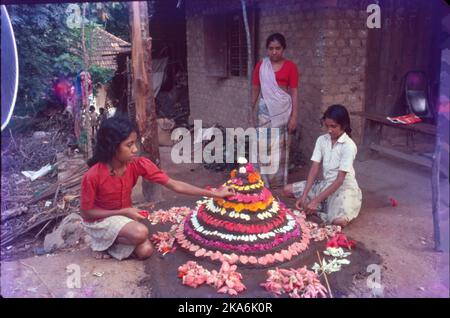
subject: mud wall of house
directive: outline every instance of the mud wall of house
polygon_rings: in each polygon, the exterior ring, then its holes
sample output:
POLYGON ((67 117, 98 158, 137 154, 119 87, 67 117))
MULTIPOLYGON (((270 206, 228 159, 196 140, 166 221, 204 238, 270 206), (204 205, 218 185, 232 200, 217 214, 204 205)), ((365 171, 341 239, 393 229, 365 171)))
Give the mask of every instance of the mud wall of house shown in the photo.
MULTIPOLYGON (((265 57, 265 40, 270 33, 281 32, 286 38, 288 47, 285 56, 297 63, 301 74, 299 88, 300 103, 299 118, 299 129, 294 147, 301 147, 306 160, 311 155, 315 140, 323 131, 320 126, 320 118, 325 108, 334 103, 344 104, 352 112, 363 111, 365 89, 366 45, 367 32, 366 21, 368 15, 366 11, 367 4, 363 1, 320 1, 276 0, 261 0, 252 2, 257 5, 259 14, 258 35, 259 41, 257 49, 259 58, 265 57)), ((213 12, 219 12, 229 10, 232 3, 235 8, 240 8, 240 1, 197 1, 186 1, 189 86, 192 118, 211 123, 218 122, 229 127, 245 126, 246 111, 248 94, 246 78, 232 77, 218 79, 206 76, 208 71, 204 66, 203 15, 213 12)), ((360 117, 352 116, 353 137, 358 144, 361 138, 362 121, 360 117)))
POLYGON ((224 78, 211 76, 211 70, 207 68, 205 61, 204 16, 210 15, 223 14, 240 8, 240 1, 218 1, 196 0, 186 2, 187 38, 187 55, 189 96, 191 111, 191 120, 197 119, 201 119, 205 125, 218 123, 226 127, 241 127, 245 125, 245 118, 246 114, 245 109, 248 96, 247 85, 247 79, 244 77, 235 77, 233 76, 224 78))

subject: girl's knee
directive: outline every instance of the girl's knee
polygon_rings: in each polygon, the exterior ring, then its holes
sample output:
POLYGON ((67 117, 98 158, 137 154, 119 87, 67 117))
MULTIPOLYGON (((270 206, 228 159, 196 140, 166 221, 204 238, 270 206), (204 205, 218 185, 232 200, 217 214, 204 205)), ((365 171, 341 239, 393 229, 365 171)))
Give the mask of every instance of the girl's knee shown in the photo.
POLYGON ((288 197, 292 197, 294 196, 293 191, 293 186, 292 184, 288 184, 284 186, 283 191, 284 196, 288 197))
POLYGON ((149 231, 147 227, 143 225, 140 224, 137 228, 136 231, 136 236, 139 240, 143 241, 147 240, 149 235, 149 231))
POLYGON ((153 254, 154 250, 153 246, 149 240, 147 240, 136 248, 135 252, 138 259, 140 260, 144 260, 148 258, 153 254))

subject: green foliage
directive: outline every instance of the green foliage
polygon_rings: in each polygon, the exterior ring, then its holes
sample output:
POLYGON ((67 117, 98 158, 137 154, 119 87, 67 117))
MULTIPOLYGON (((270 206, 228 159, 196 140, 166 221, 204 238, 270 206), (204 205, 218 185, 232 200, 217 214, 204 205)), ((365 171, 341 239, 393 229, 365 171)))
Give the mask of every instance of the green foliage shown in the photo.
POLYGON ((43 100, 48 96, 52 81, 54 77, 71 75, 70 74, 76 72, 75 64, 75 58, 70 56, 69 49, 74 38, 72 30, 67 27, 65 21, 67 4, 42 4, 38 5, 8 5, 7 9, 10 15, 18 49, 19 71, 19 86, 16 107, 17 114, 23 114, 28 112, 32 109, 36 110, 41 105, 43 100), (60 60, 67 60, 69 64, 60 65, 60 60))
MULTIPOLYGON (((81 47, 81 28, 70 28, 67 23, 69 14, 66 10, 70 4, 66 3, 53 3, 51 4, 23 5, 8 5, 7 9, 10 16, 17 44, 19 65, 19 86, 15 114, 23 115, 32 111, 36 112, 53 99, 51 93, 52 83, 55 78, 62 77, 74 79, 77 73, 83 69, 83 63, 81 47)), ((126 3, 117 2, 104 4, 94 3, 88 3, 86 12, 85 29, 86 49, 92 48, 96 43, 91 43, 91 34, 93 29, 98 26, 103 27, 107 26, 107 31, 125 39, 129 41, 128 8, 126 3), (106 12, 110 18, 102 21, 100 12, 106 12)), ((107 83, 112 77, 112 71, 95 66, 91 66, 88 70, 91 74, 95 91, 96 83, 107 83)))
POLYGON ((104 26, 106 31, 128 42, 131 42, 130 35, 129 12, 128 7, 128 2, 110 2, 105 4, 105 8, 109 17, 105 22, 104 26))
POLYGON ((91 65, 88 70, 91 75, 91 78, 94 85, 93 84, 94 96, 97 92, 97 85, 95 84, 105 84, 109 82, 112 78, 114 74, 114 71, 110 69, 103 68, 96 65, 91 65))

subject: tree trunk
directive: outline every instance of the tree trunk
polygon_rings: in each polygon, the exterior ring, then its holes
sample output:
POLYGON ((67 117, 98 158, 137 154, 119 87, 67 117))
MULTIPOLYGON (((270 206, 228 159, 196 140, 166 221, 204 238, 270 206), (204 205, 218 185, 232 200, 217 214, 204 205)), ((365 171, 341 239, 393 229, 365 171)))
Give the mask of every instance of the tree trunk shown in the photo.
MULTIPOLYGON (((87 53, 86 44, 85 27, 86 13, 86 9, 89 3, 83 3, 82 6, 81 34, 82 40, 81 38, 84 71, 87 72, 89 67, 89 58, 87 53)), ((84 154, 86 159, 90 158, 92 155, 92 134, 90 124, 90 120, 89 121, 87 117, 81 124, 82 128, 86 131, 86 139, 85 150, 84 154)), ((82 94, 81 99, 82 97, 81 104, 81 112, 85 112, 88 117, 88 111, 89 105, 86 105, 85 101, 82 94)), ((84 81, 84 90, 88 100, 88 85, 87 81, 84 81)), ((81 118, 75 118, 75 120, 81 120, 81 118)))
MULTIPOLYGON (((136 121, 139 131, 142 152, 142 156, 146 157, 153 161, 159 168, 160 160, 158 136, 156 117, 156 111, 152 81, 152 61, 151 52, 152 44, 149 32, 149 26, 148 7, 146 1, 139 2, 135 1, 130 3, 130 19, 132 34, 132 88, 133 96, 136 112, 136 121)), ((162 200, 161 186, 157 184, 149 182, 144 179, 142 185, 143 195, 146 201, 153 202, 158 202, 162 200)))

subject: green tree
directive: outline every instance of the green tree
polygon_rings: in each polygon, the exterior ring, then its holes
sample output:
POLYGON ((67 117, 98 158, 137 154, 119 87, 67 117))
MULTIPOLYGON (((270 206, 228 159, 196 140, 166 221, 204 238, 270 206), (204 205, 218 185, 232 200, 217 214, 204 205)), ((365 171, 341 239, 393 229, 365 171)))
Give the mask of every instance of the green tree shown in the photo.
POLYGON ((48 95, 54 77, 68 75, 76 71, 78 62, 75 57, 70 54, 69 49, 74 38, 74 33, 65 23, 67 4, 42 4, 38 5, 7 5, 15 35, 18 52, 19 70, 19 85, 16 106, 16 113, 25 113, 31 110, 36 111, 43 103, 48 95), (65 64, 60 62, 66 60, 65 64))
MULTIPOLYGON (((53 99, 51 90, 54 79, 60 77, 74 78, 79 71, 83 69, 83 62, 80 46, 81 37, 80 28, 70 28, 68 22, 69 13, 67 10, 70 4, 66 3, 54 3, 50 4, 22 5, 8 5, 7 9, 10 15, 15 35, 18 52, 19 68, 19 86, 15 114, 21 115, 32 111, 35 113, 53 99)), ((90 42, 90 34, 95 26, 100 26, 104 23, 109 24, 117 36, 124 36, 128 30, 128 15, 126 15, 126 22, 114 22, 119 16, 119 12, 125 8, 122 4, 115 6, 111 3, 103 6, 93 3, 88 3, 85 25, 87 51, 94 44, 90 42), (107 20, 103 21, 105 16, 98 13, 104 12, 108 13, 110 9, 112 13, 107 20), (126 32, 116 34, 121 28, 125 28, 126 32)), ((105 83, 112 78, 112 71, 95 66, 90 66, 88 70, 91 74, 94 86, 98 83, 105 83)))

